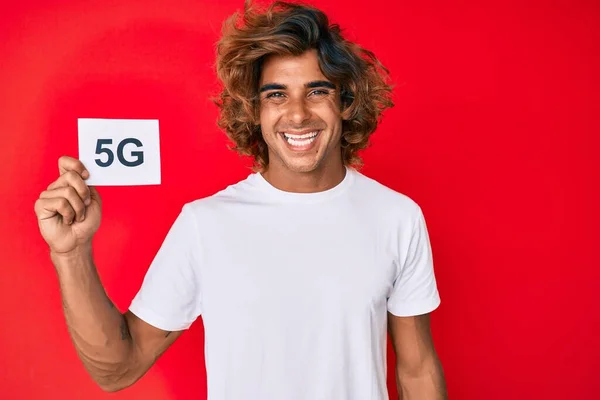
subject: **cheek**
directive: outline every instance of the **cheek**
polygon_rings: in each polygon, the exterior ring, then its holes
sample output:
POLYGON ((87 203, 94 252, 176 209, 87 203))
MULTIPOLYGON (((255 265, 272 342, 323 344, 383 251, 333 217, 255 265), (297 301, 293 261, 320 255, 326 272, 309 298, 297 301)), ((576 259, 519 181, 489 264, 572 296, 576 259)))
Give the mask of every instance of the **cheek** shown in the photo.
POLYGON ((315 105, 314 109, 317 114, 321 116, 321 118, 325 120, 329 123, 332 123, 340 119, 341 119, 341 113, 339 104, 337 103, 335 99, 328 99, 315 105))
POLYGON ((328 127, 334 131, 339 130, 338 126, 341 126, 342 122, 342 116, 338 108, 334 106, 326 106, 328 107, 323 107, 319 110, 317 115, 326 123, 328 127))
POLYGON ((275 124, 279 117, 279 112, 271 107, 262 107, 259 113, 259 122, 261 126, 263 133, 272 133, 275 124))

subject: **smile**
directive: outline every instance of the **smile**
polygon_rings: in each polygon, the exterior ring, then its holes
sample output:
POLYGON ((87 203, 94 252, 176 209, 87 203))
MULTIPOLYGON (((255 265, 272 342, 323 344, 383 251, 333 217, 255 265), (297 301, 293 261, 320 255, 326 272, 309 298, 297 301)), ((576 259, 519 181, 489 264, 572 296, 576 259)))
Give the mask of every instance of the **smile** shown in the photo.
POLYGON ((282 132, 283 137, 285 138, 288 143, 292 146, 301 148, 310 145, 317 137, 321 131, 320 130, 314 131, 301 134, 295 134, 284 132, 282 132))

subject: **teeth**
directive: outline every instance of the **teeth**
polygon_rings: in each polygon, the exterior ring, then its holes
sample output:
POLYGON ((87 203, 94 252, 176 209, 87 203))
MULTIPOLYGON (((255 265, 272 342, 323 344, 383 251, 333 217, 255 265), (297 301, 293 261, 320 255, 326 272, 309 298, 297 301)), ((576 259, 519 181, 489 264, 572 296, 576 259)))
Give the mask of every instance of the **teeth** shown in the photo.
POLYGON ((304 146, 309 144, 313 142, 320 131, 316 131, 301 135, 292 135, 284 132, 284 136, 290 145, 294 146, 304 146))
POLYGON ((288 143, 289 143, 294 146, 303 146, 311 143, 315 140, 314 136, 313 138, 300 140, 293 139, 289 138, 287 139, 288 143))
POLYGON ((293 139, 298 140, 314 138, 318 133, 318 131, 313 131, 315 132, 311 132, 301 135, 296 135, 285 133, 284 132, 284 136, 288 139, 293 139))

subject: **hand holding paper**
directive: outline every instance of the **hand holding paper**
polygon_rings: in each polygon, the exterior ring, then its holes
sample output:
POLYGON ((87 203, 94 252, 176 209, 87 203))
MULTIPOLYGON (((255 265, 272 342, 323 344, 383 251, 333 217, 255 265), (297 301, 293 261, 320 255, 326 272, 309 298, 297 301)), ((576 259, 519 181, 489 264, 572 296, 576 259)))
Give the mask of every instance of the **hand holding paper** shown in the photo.
POLYGON ((59 158, 59 177, 42 192, 35 204, 35 211, 37 216, 39 228, 43 238, 47 242, 52 253, 56 255, 66 255, 75 252, 79 249, 89 248, 93 236, 99 227, 101 216, 101 199, 95 188, 87 186, 84 181, 89 174, 85 167, 79 160, 66 156, 59 158))

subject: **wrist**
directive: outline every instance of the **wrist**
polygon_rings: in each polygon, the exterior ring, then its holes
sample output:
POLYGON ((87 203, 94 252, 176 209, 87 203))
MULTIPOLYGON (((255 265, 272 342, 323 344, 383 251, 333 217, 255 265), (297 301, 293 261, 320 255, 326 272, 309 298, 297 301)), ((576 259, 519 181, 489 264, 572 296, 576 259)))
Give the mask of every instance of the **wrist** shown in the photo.
POLYGON ((91 242, 77 245, 74 249, 64 252, 57 252, 50 249, 50 257, 55 266, 58 268, 63 265, 71 265, 75 264, 78 265, 92 260, 92 247, 91 242))

